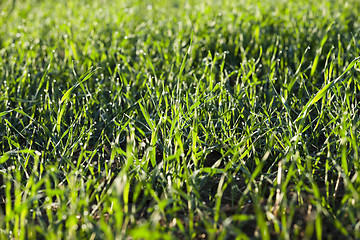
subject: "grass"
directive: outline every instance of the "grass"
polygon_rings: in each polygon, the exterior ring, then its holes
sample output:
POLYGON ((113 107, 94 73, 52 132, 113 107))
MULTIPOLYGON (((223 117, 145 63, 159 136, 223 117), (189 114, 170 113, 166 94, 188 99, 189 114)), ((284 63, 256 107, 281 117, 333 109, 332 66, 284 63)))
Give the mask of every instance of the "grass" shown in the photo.
POLYGON ((360 239, 359 116, 360 86, 359 67, 360 39, 359 2, 355 0, 325 1, 285 1, 281 0, 249 1, 221 1, 161 0, 127 1, 117 4, 112 1, 76 1, 4 0, 0 4, 0 239, 124 239, 300 239, 360 239))

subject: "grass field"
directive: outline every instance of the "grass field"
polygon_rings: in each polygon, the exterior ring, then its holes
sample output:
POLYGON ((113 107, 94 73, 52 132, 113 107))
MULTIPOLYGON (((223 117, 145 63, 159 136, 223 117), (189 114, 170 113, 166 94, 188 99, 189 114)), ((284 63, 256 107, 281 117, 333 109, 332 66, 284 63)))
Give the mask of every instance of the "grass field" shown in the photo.
POLYGON ((86 1, 3 0, 0 4, 0 239, 328 239, 360 239, 360 104, 360 0, 324 1, 267 0, 211 1, 180 0, 86 1))

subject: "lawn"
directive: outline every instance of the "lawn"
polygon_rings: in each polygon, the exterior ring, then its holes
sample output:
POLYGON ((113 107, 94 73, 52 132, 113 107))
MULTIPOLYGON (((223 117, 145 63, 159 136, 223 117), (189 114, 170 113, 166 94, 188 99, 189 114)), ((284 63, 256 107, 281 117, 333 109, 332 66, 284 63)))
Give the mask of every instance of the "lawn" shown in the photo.
POLYGON ((325 1, 267 0, 212 1, 198 0, 130 0, 118 1, 103 0, 85 1, 2 0, 0 7, 0 239, 309 239, 360 239, 360 233, 360 58, 360 0, 325 1))

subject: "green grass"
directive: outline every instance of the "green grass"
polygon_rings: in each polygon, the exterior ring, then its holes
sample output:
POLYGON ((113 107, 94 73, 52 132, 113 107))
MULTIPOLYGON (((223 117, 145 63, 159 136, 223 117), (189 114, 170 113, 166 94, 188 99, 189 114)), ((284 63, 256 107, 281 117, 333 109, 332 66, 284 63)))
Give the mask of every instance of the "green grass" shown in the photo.
POLYGON ((234 239, 360 239, 360 165, 359 161, 360 131, 360 38, 359 1, 295 1, 291 0, 239 1, 144 0, 140 1, 78 1, 4 0, 0 5, 0 239, 234 239))

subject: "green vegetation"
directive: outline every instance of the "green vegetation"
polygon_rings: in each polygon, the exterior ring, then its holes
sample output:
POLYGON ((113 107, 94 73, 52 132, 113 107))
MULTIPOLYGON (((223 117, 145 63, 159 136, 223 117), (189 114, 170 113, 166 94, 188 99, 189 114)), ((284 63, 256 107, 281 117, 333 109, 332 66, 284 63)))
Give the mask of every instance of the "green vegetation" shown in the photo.
POLYGON ((298 239, 360 239, 360 233, 360 111, 360 19, 360 2, 356 0, 322 1, 269 0, 249 1, 142 0, 130 1, 72 1, 4 0, 0 5, 0 239, 194 239, 298 239))

